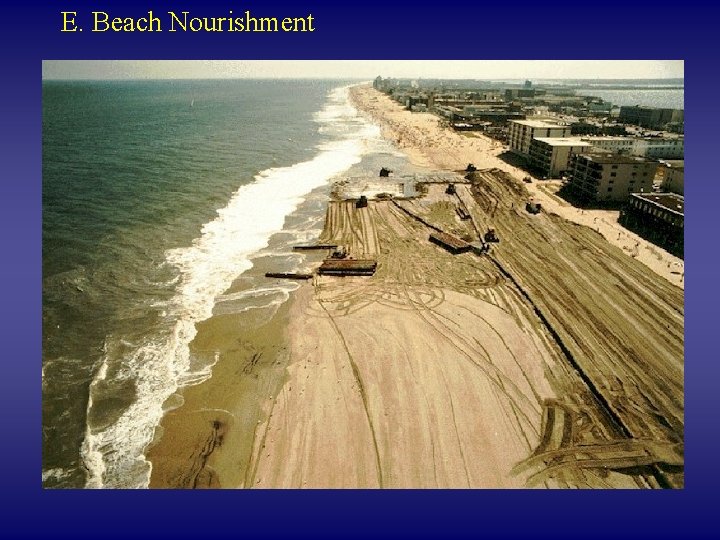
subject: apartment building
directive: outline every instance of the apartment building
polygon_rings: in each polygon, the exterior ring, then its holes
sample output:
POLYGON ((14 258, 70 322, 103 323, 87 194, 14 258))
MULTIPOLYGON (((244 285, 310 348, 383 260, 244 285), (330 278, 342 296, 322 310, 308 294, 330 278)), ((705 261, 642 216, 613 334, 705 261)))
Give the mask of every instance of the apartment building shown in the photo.
POLYGON ((684 121, 684 111, 679 109, 658 108, 643 106, 621 106, 619 116, 619 121, 652 129, 662 129, 667 123, 680 123, 684 121))
POLYGON ((536 170, 541 177, 548 178, 558 178, 568 170, 570 158, 573 154, 583 153, 592 150, 591 144, 578 138, 536 138, 531 141, 529 152, 531 167, 536 170))
POLYGON ((515 152, 526 157, 529 157, 530 145, 533 138, 558 138, 569 137, 571 134, 571 129, 569 125, 561 125, 551 121, 545 120, 529 120, 513 120, 509 122, 508 141, 511 151, 515 152))
POLYGON ((681 195, 684 195, 684 161, 673 161, 665 163, 665 168, 663 169, 664 175, 662 186, 663 191, 669 192, 681 195))
POLYGON ((580 154, 572 154, 569 169, 569 187, 582 199, 598 202, 615 202, 626 201, 630 193, 648 193, 652 192, 654 177, 658 166, 657 162, 648 160, 644 158, 614 154, 591 152, 580 154))

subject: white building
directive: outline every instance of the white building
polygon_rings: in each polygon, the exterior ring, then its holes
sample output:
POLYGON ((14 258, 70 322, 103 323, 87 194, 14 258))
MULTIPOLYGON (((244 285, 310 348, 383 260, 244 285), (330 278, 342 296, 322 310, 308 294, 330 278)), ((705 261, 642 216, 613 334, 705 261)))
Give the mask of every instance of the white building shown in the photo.
POLYGON ((664 176, 662 184, 662 190, 669 192, 684 195, 684 161, 674 162, 665 163, 666 167, 662 168, 664 176))
POLYGON ((532 140, 529 153, 531 166, 539 171, 542 176, 546 178, 558 178, 568 170, 569 162, 571 155, 586 152, 592 149, 592 145, 578 138, 547 138, 541 137, 532 140))
POLYGON ((571 129, 569 125, 561 125, 551 121, 545 120, 513 120, 509 122, 508 142, 511 150, 526 157, 529 157, 530 145, 533 138, 558 138, 569 137, 571 134, 571 129))
POLYGON ((676 136, 678 137, 644 138, 638 140, 638 154, 649 158, 660 159, 684 159, 684 136, 676 136))
POLYGON ((607 151, 613 153, 617 153, 633 155, 636 149, 636 139, 632 137, 610 136, 587 136, 582 138, 582 140, 592 145, 595 149, 607 151))
POLYGON ((583 137, 582 140, 590 143, 597 149, 615 153, 619 153, 656 159, 683 159, 684 155, 684 136, 648 137, 623 137, 601 136, 594 137, 583 137))

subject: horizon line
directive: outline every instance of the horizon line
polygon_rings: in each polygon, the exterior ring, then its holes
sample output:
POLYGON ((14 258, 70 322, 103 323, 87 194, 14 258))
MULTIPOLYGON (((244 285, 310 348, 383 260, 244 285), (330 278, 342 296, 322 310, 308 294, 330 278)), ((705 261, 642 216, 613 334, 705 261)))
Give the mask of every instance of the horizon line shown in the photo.
MULTIPOLYGON (((321 77, 308 75, 310 76, 271 77, 267 76, 233 77, 113 77, 100 78, 86 77, 41 77, 43 81, 49 80, 62 81, 157 81, 176 80, 180 81, 205 80, 344 80, 373 81, 365 77, 321 77)), ((386 77, 379 76, 383 79, 412 80, 435 80, 492 82, 532 80, 553 81, 670 81, 684 81, 684 77, 676 77, 600 78, 574 77, 562 78, 540 77, 497 77, 493 78, 443 77, 394 77, 390 76, 386 77)))

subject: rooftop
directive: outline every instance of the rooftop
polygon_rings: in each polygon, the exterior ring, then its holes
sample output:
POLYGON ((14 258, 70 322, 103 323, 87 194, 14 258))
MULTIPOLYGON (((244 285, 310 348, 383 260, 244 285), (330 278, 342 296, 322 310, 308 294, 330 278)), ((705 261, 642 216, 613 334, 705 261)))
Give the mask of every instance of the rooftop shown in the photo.
POLYGON ((578 159, 586 159, 593 162, 603 164, 630 164, 647 163, 649 160, 639 157, 624 155, 609 153, 592 152, 578 155, 578 159))
POLYGON ((583 136, 583 140, 596 141, 631 141, 635 139, 632 137, 624 136, 583 136))
POLYGON ((684 167, 684 160, 677 160, 663 159, 658 161, 668 167, 675 169, 683 169, 684 167))
POLYGON ((579 138, 550 138, 545 137, 541 138, 536 138, 534 139, 541 142, 553 146, 578 146, 587 147, 592 146, 589 142, 585 142, 579 138))
POLYGON ((684 140, 684 135, 665 132, 661 132, 661 134, 657 136, 631 136, 633 135, 625 136, 583 136, 583 140, 596 141, 623 141, 646 140, 655 140, 659 141, 664 140, 684 140))
POLYGON ((661 142, 668 141, 684 141, 684 134, 676 134, 663 132, 661 135, 653 136, 647 136, 635 137, 638 139, 649 141, 657 141, 661 142))
POLYGON ((676 109, 665 107, 658 107, 643 105, 622 105, 621 108, 630 109, 653 110, 684 110, 682 109, 676 109))
POLYGON ((667 210, 684 215, 684 197, 673 193, 654 193, 652 194, 636 193, 631 196, 650 202, 667 210))
POLYGON ((518 124, 536 128, 566 128, 570 126, 560 125, 555 122, 553 122, 546 120, 512 120, 511 122, 518 124))

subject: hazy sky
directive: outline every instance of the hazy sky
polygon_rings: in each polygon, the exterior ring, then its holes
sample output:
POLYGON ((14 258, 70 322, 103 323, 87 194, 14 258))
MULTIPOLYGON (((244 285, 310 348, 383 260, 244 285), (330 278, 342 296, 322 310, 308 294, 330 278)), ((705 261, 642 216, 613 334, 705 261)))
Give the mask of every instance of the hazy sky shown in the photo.
POLYGON ((43 61, 43 79, 139 79, 262 78, 356 78, 371 79, 378 75, 385 77, 424 78, 506 79, 515 78, 545 79, 558 78, 682 78, 684 74, 684 61, 613 60, 567 61, 555 60, 513 61, 499 60, 447 61, 398 60, 342 61, 333 60, 253 61, 191 61, 169 60, 157 61, 147 60, 115 61, 43 61))

